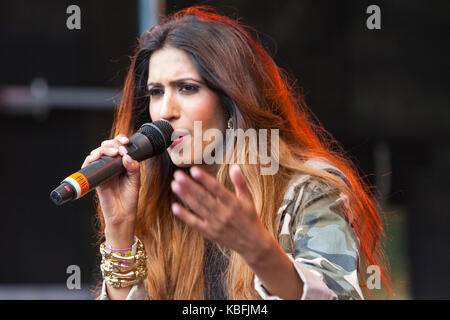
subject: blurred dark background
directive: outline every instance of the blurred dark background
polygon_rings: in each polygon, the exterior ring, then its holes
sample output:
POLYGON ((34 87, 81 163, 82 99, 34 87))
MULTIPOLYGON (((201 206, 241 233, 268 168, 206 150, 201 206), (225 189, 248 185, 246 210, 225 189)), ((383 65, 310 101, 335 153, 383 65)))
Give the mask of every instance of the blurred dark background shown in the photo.
MULTIPOLYGON (((241 17, 245 23, 260 31, 260 38, 279 66, 291 73, 306 96, 307 103, 323 124, 342 144, 368 181, 378 188, 377 196, 383 205, 387 235, 386 247, 392 272, 394 299, 450 299, 449 253, 450 229, 449 208, 445 205, 449 195, 450 131, 449 58, 448 40, 450 1, 327 1, 299 0, 195 1, 32 1, 16 0, 0 2, 1 71, 0 76, 0 135, 3 140, 0 161, 0 193, 2 221, 0 225, 0 251, 8 256, 14 254, 14 262, 2 263, 0 270, 0 299, 52 297, 45 288, 53 288, 60 298, 88 298, 88 292, 100 279, 98 268, 100 260, 95 234, 96 229, 92 193, 75 202, 57 208, 50 202, 49 193, 62 179, 79 168, 88 154, 108 137, 114 110, 120 98, 120 92, 138 36, 157 19, 157 13, 170 13, 190 5, 203 4, 215 6, 224 14, 241 17), (77 264, 81 270, 83 295, 66 289, 67 268, 77 264), (81 30, 68 30, 66 8, 73 3, 81 8, 81 30), (373 3, 381 8, 381 30, 368 30, 366 8, 373 3)), ((375 298, 386 298, 383 290, 371 290, 375 298)))

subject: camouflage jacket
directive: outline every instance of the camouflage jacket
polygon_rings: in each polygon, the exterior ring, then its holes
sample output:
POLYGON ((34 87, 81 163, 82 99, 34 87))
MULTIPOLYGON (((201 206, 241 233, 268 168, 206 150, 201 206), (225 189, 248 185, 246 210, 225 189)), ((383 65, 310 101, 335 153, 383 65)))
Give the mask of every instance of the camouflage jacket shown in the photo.
MULTIPOLYGON (((308 175, 298 175, 292 178, 282 204, 277 214, 278 241, 294 265, 297 272, 304 283, 302 299, 363 299, 358 280, 358 268, 359 240, 344 214, 342 207, 346 202, 345 196, 337 192, 326 192, 316 179, 308 175)), ((348 184, 346 177, 336 168, 323 160, 317 158, 308 160, 305 164, 309 166, 325 170, 338 176, 348 184)), ((133 286, 126 299, 148 299, 143 284, 138 284, 133 286)), ((268 293, 257 276, 254 276, 254 283, 255 289, 263 299, 275 300, 280 298, 268 293)), ((103 283, 101 300, 108 299, 105 283, 103 283)))
MULTIPOLYGON (((277 215, 278 235, 278 241, 293 263, 304 284, 302 299, 364 299, 359 285, 358 276, 359 241, 342 208, 346 202, 345 196, 339 192, 321 187, 317 180, 308 175, 297 175, 292 180, 277 215)), ((321 159, 310 159, 305 164, 309 166, 325 170, 340 177, 346 184, 350 186, 348 181, 342 172, 321 159)), ((279 297, 272 296, 265 290, 257 276, 255 276, 255 288, 264 299, 279 299, 279 297)))

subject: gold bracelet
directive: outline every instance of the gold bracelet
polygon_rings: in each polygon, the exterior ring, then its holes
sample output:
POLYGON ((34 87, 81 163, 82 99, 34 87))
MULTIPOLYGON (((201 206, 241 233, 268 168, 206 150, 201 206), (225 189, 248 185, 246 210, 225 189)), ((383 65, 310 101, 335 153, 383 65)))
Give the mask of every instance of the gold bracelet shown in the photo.
POLYGON ((103 278, 111 287, 117 288, 126 287, 137 283, 143 280, 147 277, 147 269, 146 265, 147 259, 146 253, 142 242, 137 238, 136 254, 128 257, 123 257, 108 249, 103 242, 100 246, 100 251, 102 255, 102 260, 100 266, 103 278))
POLYGON ((125 272, 136 269, 137 268, 144 265, 146 263, 146 259, 140 259, 135 262, 131 264, 124 264, 120 262, 109 260, 102 260, 102 264, 104 265, 105 269, 110 270, 116 272, 125 272))
POLYGON ((103 278, 104 277, 113 277, 130 280, 140 277, 141 277, 145 278, 147 274, 147 270, 146 267, 141 266, 133 270, 126 273, 124 273, 116 272, 106 267, 105 264, 101 264, 101 269, 103 278))
POLYGON ((130 280, 126 280, 113 278, 105 278, 105 280, 111 287, 116 288, 122 288, 130 286, 138 283, 142 281, 141 279, 130 280))
POLYGON ((107 254, 106 252, 104 255, 101 248, 102 256, 102 261, 108 261, 116 265, 131 265, 140 264, 144 263, 147 259, 147 257, 145 251, 141 250, 138 251, 134 256, 124 257, 112 254, 107 254))

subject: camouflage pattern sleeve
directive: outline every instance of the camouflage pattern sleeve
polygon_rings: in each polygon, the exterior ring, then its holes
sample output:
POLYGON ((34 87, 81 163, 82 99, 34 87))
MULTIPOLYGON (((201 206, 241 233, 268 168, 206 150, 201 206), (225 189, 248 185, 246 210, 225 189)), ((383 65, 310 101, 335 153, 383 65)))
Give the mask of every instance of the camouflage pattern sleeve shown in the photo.
MULTIPOLYGON (((287 192, 283 203, 277 215, 277 223, 279 227, 278 239, 281 246, 293 262, 304 284, 302 299, 363 299, 358 280, 358 260, 359 242, 341 207, 346 204, 345 197, 332 189, 325 189, 308 176, 302 176, 293 182, 287 192)), ((255 288, 264 299, 280 299, 271 295, 265 290, 256 276, 255 278, 255 288)))

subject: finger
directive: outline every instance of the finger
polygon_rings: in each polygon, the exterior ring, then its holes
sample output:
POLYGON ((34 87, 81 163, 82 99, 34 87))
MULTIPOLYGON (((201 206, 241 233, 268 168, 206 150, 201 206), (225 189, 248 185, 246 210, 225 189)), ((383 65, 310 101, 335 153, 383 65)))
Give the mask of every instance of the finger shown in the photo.
POLYGON ((119 151, 120 155, 124 156, 124 155, 128 154, 128 150, 123 146, 121 146, 123 145, 119 146, 119 151))
POLYGON ((139 162, 133 159, 132 158, 132 157, 127 154, 125 154, 122 159, 123 166, 127 169, 126 173, 129 178, 133 178, 139 179, 140 167, 139 162))
POLYGON ((182 185, 175 181, 171 181, 171 188, 174 193, 186 204, 200 217, 204 219, 208 218, 209 214, 208 209, 202 205, 201 201, 200 201, 195 197, 192 194, 187 188, 186 185, 182 185))
POLYGON ((98 149, 94 149, 85 159, 81 168, 83 168, 88 165, 94 161, 99 158, 99 151, 98 149))
POLYGON ((189 192, 197 202, 201 204, 206 208, 208 213, 217 208, 217 202, 216 198, 211 195, 208 190, 207 190, 200 184, 192 179, 185 173, 178 169, 174 174, 175 181, 181 185, 185 189, 189 191, 189 192))
POLYGON ((198 217, 188 210, 182 207, 180 204, 176 203, 172 203, 172 210, 173 214, 183 221, 189 226, 203 233, 207 233, 207 223, 203 220, 198 217))
POLYGON ((104 140, 103 142, 102 140, 101 147, 118 147, 118 144, 116 140, 104 140))
POLYGON ((100 158, 101 158, 102 155, 115 156, 119 153, 119 149, 112 147, 113 148, 107 147, 100 147, 98 148, 93 150, 90 155, 86 158, 82 166, 82 168, 86 166, 100 158))
POLYGON ((223 204, 228 204, 233 201, 234 197, 233 193, 227 189, 212 176, 203 170, 196 166, 192 166, 190 170, 192 177, 197 181, 207 190, 215 197, 219 199, 223 204))
POLYGON ((125 136, 121 134, 119 134, 119 135, 115 137, 113 141, 115 146, 119 149, 119 153, 123 156, 128 153, 128 150, 123 146, 129 144, 129 139, 125 136))
POLYGON ((133 159, 127 154, 126 155, 122 157, 122 163, 123 165, 126 169, 125 176, 127 177, 123 181, 125 189, 129 190, 133 190, 135 192, 139 192, 140 184, 141 184, 140 179, 140 167, 139 162, 133 159))
POLYGON ((129 142, 129 138, 122 134, 120 134, 118 135, 113 139, 116 141, 120 143, 121 144, 128 144, 129 142))
POLYGON ((121 143, 116 141, 117 140, 107 140, 102 142, 101 146, 105 148, 115 148, 119 150, 119 154, 123 156, 124 155, 128 153, 128 151, 121 143))
POLYGON ((121 134, 118 134, 114 139, 106 140, 102 141, 101 146, 110 147, 114 147, 119 148, 119 146, 128 144, 129 143, 129 139, 125 136, 121 134))
POLYGON ((119 151, 118 147, 114 147, 116 146, 112 147, 101 147, 97 149, 99 151, 95 153, 95 156, 100 157, 103 155, 112 156, 116 156, 119 152, 119 151))
POLYGON ((236 194, 237 197, 248 202, 253 202, 253 199, 251 194, 248 188, 247 183, 238 165, 234 164, 234 165, 230 166, 229 173, 230 173, 230 177, 235 188, 236 194))

